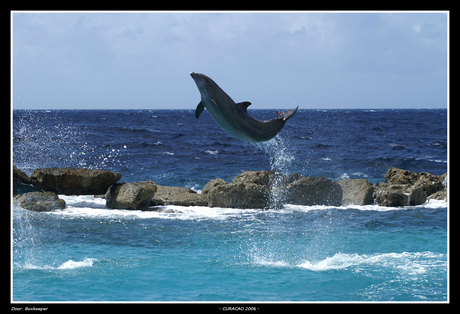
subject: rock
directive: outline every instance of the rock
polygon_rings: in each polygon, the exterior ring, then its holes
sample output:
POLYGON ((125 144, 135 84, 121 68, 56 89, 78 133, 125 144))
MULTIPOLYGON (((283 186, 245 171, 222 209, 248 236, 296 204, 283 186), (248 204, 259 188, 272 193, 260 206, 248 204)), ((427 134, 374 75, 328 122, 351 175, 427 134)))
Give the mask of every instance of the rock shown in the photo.
POLYGON ((122 175, 119 173, 102 170, 78 168, 42 168, 40 169, 36 169, 31 176, 31 180, 34 186, 41 189, 54 192, 58 194, 73 195, 87 195, 104 194, 109 187, 121 179, 122 175))
POLYGON ((393 167, 388 170, 384 176, 385 180, 386 183, 397 184, 413 184, 418 180, 419 176, 418 174, 408 170, 405 170, 394 167, 393 167))
POLYGON ((397 167, 391 167, 385 175, 385 182, 387 183, 399 185, 402 184, 410 185, 419 186, 423 189, 427 196, 431 195, 431 194, 441 190, 444 188, 443 183, 444 176, 439 176, 433 175, 427 172, 422 172, 418 174, 411 171, 395 168, 397 167))
POLYGON ((274 176, 274 172, 270 171, 246 171, 237 176, 232 179, 231 184, 253 184, 262 185, 268 187, 270 183, 270 178, 274 176))
POLYGON ((182 187, 175 187, 163 186, 157 185, 157 191, 151 201, 150 206, 168 205, 191 206, 207 206, 208 204, 206 198, 194 191, 190 189, 182 187))
POLYGON ((418 186, 422 188, 425 192, 427 196, 428 196, 436 192, 444 189, 444 187, 442 183, 443 179, 442 180, 441 176, 436 176, 431 174, 427 172, 421 172, 418 179, 414 184, 414 186, 418 186))
POLYGON ((21 182, 17 177, 13 177, 13 196, 30 192, 45 192, 33 186, 22 183, 21 182))
POLYGON ((264 209, 269 207, 269 191, 265 186, 253 183, 232 183, 228 184, 218 184, 207 191, 208 206, 213 207, 236 208, 240 208, 244 209, 248 208, 255 209, 264 209))
POLYGON ((447 202, 448 192, 447 190, 442 190, 444 191, 439 191, 432 194, 427 198, 430 199, 443 200, 447 202))
POLYGON ((59 209, 64 209, 66 205, 65 201, 59 198, 55 193, 51 192, 30 192, 19 195, 13 197, 13 203, 17 206, 19 206, 25 209, 36 211, 51 211, 59 209))
POLYGON ((15 166, 13 164, 13 178, 17 178, 19 181, 20 182, 26 184, 32 184, 31 180, 27 174, 26 174, 21 170, 15 166))
POLYGON ((220 185, 226 184, 228 183, 224 180, 220 178, 219 178, 212 180, 207 183, 203 188, 202 190, 202 194, 208 194, 209 191, 214 187, 220 185))
POLYGON ((383 183, 379 183, 375 185, 374 198, 378 205, 383 206, 391 207, 410 206, 420 205, 426 202, 427 196, 424 190, 419 186, 415 186, 408 184, 397 184, 383 183))
POLYGON ((374 194, 374 188, 372 184, 368 180, 364 179, 348 179, 336 181, 342 188, 343 193, 342 198, 342 205, 369 205, 374 203, 373 192, 374 194))
POLYGON ((142 182, 133 183, 115 184, 110 187, 106 202, 107 207, 114 209, 146 210, 148 207, 152 198, 157 190, 157 184, 153 181, 140 181, 142 182))
POLYGON ((446 173, 441 176, 442 180, 442 184, 444 188, 444 190, 447 190, 448 186, 448 174, 446 173))
POLYGON ((285 203, 304 205, 329 205, 340 206, 342 201, 342 189, 339 184, 323 177, 315 178, 304 177, 299 174, 287 175, 287 176, 275 171, 247 171, 235 177, 229 184, 221 179, 212 180, 203 189, 203 194, 207 195, 208 205, 212 207, 251 208, 259 209, 276 208, 280 208, 285 203))
MULTIPOLYGON (((408 206, 408 195, 403 193, 403 185, 393 185, 386 183, 382 183, 380 184, 376 184, 374 195, 375 200, 379 206, 393 207, 408 206)), ((407 183, 404 187, 408 187, 407 183)))
POLYGON ((279 172, 275 171, 247 171, 232 179, 231 184, 246 183, 244 184, 251 183, 265 186, 270 190, 286 186, 291 183, 299 179, 304 176, 299 174, 285 175, 279 172))
POLYGON ((287 185, 286 190, 286 202, 291 204, 300 205, 318 205, 341 206, 343 193, 340 184, 324 177, 303 177, 287 185))
POLYGON ((252 209, 264 209, 269 207, 270 200, 269 193, 270 171, 247 171, 235 177, 228 183, 224 180, 219 178, 211 181, 206 184, 201 193, 207 198, 208 206, 213 207, 252 209))
POLYGON ((408 202, 410 206, 420 205, 425 203, 427 199, 427 195, 423 189, 419 186, 414 186, 409 189, 409 198, 408 202))

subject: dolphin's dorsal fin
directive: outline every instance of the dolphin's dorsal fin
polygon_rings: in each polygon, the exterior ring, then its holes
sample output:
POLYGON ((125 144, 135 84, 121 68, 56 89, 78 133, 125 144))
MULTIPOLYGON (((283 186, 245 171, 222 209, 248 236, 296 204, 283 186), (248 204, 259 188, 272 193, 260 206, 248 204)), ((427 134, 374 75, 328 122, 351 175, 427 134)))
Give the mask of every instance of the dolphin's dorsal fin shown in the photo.
POLYGON ((200 102, 196 108, 195 114, 197 119, 198 119, 200 115, 203 111, 205 107, 204 106, 202 102, 200 102))
POLYGON ((251 103, 247 101, 243 101, 245 102, 236 103, 236 106, 242 111, 246 113, 247 113, 247 109, 251 104, 251 103))

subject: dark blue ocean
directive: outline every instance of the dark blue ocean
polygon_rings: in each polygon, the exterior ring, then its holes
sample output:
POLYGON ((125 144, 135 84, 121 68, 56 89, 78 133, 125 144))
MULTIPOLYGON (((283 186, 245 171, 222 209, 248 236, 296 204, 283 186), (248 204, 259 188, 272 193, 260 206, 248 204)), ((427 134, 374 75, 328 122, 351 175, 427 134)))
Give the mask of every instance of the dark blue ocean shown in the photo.
MULTIPOLYGON (((105 200, 88 196, 59 196, 67 201, 66 210, 51 212, 33 212, 12 206, 12 301, 354 301, 448 301, 448 207, 445 201, 431 201, 419 206, 392 208, 376 206, 298 206, 286 204, 283 209, 260 210, 170 206, 175 212, 111 210, 105 206, 105 200)), ((299 110, 275 139, 264 143, 250 144, 234 138, 219 127, 205 110, 197 121, 193 110, 13 110, 13 163, 29 175, 38 167, 80 167, 111 170, 122 173, 122 181, 153 180, 159 184, 192 188, 199 192, 208 181, 220 177, 227 181, 247 170, 278 170, 288 174, 299 173, 308 176, 324 176, 331 179, 364 178, 373 183, 384 181, 383 175, 392 166, 418 172, 426 171, 438 175, 447 172, 447 110, 299 110)), ((249 110, 250 115, 261 120, 275 118, 275 110, 249 110)))

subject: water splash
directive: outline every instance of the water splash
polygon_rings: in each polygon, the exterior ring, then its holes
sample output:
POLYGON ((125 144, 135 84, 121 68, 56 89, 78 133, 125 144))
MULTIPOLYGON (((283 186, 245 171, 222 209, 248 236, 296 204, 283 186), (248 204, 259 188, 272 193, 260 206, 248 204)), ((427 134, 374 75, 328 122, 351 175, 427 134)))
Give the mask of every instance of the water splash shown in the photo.
POLYGON ((283 208, 286 198, 284 191, 281 187, 285 186, 287 177, 292 174, 296 159, 296 150, 294 145, 290 142, 289 138, 285 138, 278 134, 276 137, 269 141, 257 143, 256 146, 270 156, 270 169, 274 174, 270 182, 270 208, 283 208))
POLYGON ((33 226, 30 216, 34 214, 13 204, 13 238, 13 261, 14 265, 23 265, 37 264, 37 257, 40 252, 40 246, 38 245, 39 239, 38 230, 33 226))
POLYGON ((291 173, 291 168, 294 164, 296 151, 295 147, 291 143, 289 139, 282 136, 278 134, 276 137, 269 141, 258 143, 255 145, 262 150, 270 156, 270 164, 271 170, 280 172, 287 175, 291 173))

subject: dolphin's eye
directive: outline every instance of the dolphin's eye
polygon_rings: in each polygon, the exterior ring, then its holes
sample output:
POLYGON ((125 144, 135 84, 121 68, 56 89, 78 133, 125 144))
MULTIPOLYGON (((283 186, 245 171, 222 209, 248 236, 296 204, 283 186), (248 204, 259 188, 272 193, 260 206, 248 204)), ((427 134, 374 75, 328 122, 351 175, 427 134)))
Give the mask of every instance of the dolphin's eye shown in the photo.
POLYGON ((209 83, 208 79, 207 81, 206 79, 206 83, 209 83))

